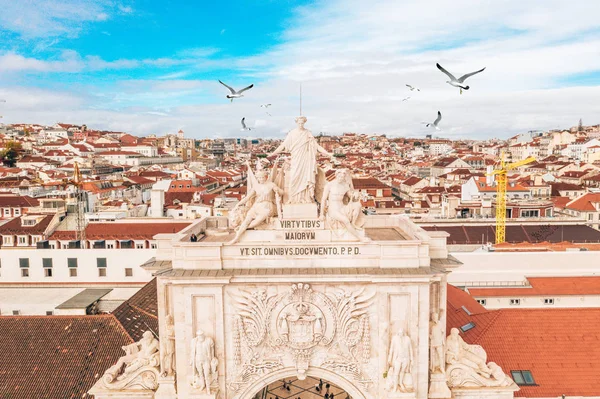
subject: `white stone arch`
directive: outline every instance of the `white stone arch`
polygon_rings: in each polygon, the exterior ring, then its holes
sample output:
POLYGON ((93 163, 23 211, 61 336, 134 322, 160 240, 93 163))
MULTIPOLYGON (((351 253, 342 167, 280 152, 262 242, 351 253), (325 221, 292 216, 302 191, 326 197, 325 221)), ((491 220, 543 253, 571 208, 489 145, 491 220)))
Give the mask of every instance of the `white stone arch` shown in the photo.
MULTIPOLYGON (((306 372, 307 376, 323 379, 336 385, 345 391, 353 399, 371 399, 371 396, 366 394, 363 390, 341 375, 326 369, 310 366, 306 372)), ((272 383, 282 379, 297 376, 297 369, 294 367, 286 367, 264 376, 250 384, 238 394, 234 396, 234 399, 252 399, 257 392, 272 383)))

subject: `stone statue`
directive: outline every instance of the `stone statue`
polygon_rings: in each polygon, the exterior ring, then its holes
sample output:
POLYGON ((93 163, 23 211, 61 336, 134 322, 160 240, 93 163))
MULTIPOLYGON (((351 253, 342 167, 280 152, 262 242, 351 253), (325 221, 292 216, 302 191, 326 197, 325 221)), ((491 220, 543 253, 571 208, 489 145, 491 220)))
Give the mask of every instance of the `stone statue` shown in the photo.
POLYGON ((305 203, 315 203, 315 188, 317 184, 318 167, 317 166, 317 153, 321 153, 328 156, 333 156, 318 144, 310 131, 304 128, 307 119, 303 116, 296 118, 297 127, 289 132, 283 142, 270 156, 286 151, 291 154, 291 160, 289 174, 286 178, 289 184, 288 189, 288 203, 292 204, 305 203))
POLYGON ((121 347, 127 354, 118 359, 117 363, 108 369, 105 373, 105 378, 110 382, 116 380, 123 380, 134 374, 139 369, 146 366, 157 366, 159 355, 159 342, 150 331, 145 331, 140 341, 121 347))
POLYGON ((506 375, 498 365, 492 362, 486 364, 487 354, 480 345, 469 345, 460 337, 458 329, 453 328, 446 341, 446 375, 449 388, 458 387, 504 387, 513 386, 514 382, 506 375))
POLYGON ((478 373, 488 377, 492 374, 486 363, 487 355, 481 346, 477 345, 470 345, 464 342, 457 328, 451 328, 451 334, 447 337, 446 344, 446 364, 454 364, 458 363, 471 368, 478 373))
POLYGON ((390 392, 397 392, 399 387, 401 392, 407 392, 412 391, 412 365, 413 359, 412 344, 410 339, 402 327, 392 339, 390 345, 388 359, 388 363, 389 367, 387 376, 390 380, 388 388, 390 392))
POLYGON ((283 189, 276 183, 282 180, 277 173, 277 162, 275 162, 270 175, 263 169, 258 170, 255 176, 250 167, 248 167, 248 190, 247 194, 234 208, 230 217, 234 226, 236 220, 244 219, 237 228, 235 237, 229 244, 236 243, 244 232, 248 229, 254 228, 266 222, 268 218, 275 216, 278 212, 278 204, 283 193, 283 189))
POLYGON ((364 217, 361 204, 354 190, 351 177, 347 169, 338 169, 335 174, 335 179, 326 184, 321 201, 320 219, 325 220, 326 216, 331 225, 340 224, 349 232, 354 236, 361 241, 369 241, 369 239, 360 235, 357 229, 361 228, 364 224, 364 217))
POLYGON ((174 358, 175 352, 175 334, 173 321, 173 317, 171 315, 167 315, 166 330, 163 350, 162 369, 162 376, 168 376, 173 375, 175 366, 174 358))
POLYGON ((444 326, 440 322, 439 314, 434 312, 431 317, 430 336, 430 370, 432 374, 437 372, 444 373, 445 369, 445 361, 444 344, 445 338, 444 326))
POLYGON ((210 388, 212 383, 217 377, 217 371, 218 361, 214 354, 214 342, 211 338, 206 336, 202 330, 198 330, 195 338, 192 339, 191 348, 191 363, 193 371, 193 387, 201 390, 205 389, 207 394, 211 395, 210 388))

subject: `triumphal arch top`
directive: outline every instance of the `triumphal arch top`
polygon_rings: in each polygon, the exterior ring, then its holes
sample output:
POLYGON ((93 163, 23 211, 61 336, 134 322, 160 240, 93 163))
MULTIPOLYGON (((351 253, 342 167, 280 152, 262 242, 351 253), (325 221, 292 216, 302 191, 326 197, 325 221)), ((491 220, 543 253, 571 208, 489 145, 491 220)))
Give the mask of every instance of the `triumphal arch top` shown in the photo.
POLYGON ((484 348, 464 343, 458 330, 446 331, 446 275, 460 264, 446 252, 446 232, 426 232, 404 217, 366 216, 362 213, 359 193, 353 189, 351 173, 344 169, 336 169, 329 179, 317 163, 318 154, 328 155, 304 126, 307 119, 301 116, 280 147, 267 159, 249 167, 247 196, 225 217, 202 218, 180 234, 156 235, 160 250, 151 266, 157 274, 160 331, 155 335, 149 332, 142 340, 127 347, 118 362, 105 373, 90 392, 98 398, 170 398, 227 399, 336 397, 359 399, 390 398, 512 398, 517 385, 494 363, 488 360, 484 348), (266 389, 279 382, 279 395, 266 389))

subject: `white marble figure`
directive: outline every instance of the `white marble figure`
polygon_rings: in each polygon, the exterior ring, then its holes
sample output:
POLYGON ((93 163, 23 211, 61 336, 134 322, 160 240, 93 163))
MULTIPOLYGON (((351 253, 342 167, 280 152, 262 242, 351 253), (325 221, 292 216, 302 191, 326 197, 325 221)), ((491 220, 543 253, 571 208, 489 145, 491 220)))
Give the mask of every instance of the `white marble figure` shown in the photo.
POLYGON ((145 366, 151 365, 158 356, 159 346, 159 342, 150 331, 145 331, 140 341, 121 347, 127 354, 118 359, 117 363, 108 369, 104 374, 109 376, 111 381, 112 379, 123 380, 130 376, 139 369, 145 366))
POLYGON ((401 392, 408 392, 412 391, 412 369, 413 355, 411 339, 401 327, 392 339, 390 345, 388 357, 388 371, 387 376, 390 380, 388 388, 390 392, 397 392, 399 387, 401 392))
POLYGON ((231 218, 233 227, 236 221, 242 220, 236 231, 235 238, 228 244, 233 244, 237 242, 245 231, 256 227, 266 222, 268 218, 278 215, 278 198, 283 195, 283 190, 274 180, 281 180, 276 176, 277 172, 277 162, 275 162, 270 175, 263 169, 258 170, 255 176, 250 167, 248 167, 248 190, 247 195, 233 208, 231 218))
POLYGON ((430 369, 431 373, 444 373, 445 369, 445 355, 444 351, 445 335, 444 327, 441 323, 438 313, 434 312, 431 317, 430 336, 430 369))
POLYGON ((360 235, 357 229, 361 228, 364 223, 364 217, 361 204, 353 187, 352 179, 347 169, 338 169, 335 174, 335 179, 325 185, 321 203, 320 219, 325 220, 326 216, 330 224, 341 223, 346 230, 361 241, 369 241, 369 239, 360 235))
POLYGON ((193 371, 193 387, 201 390, 205 389, 207 394, 211 395, 210 388, 212 383, 217 377, 217 371, 218 361, 214 354, 214 342, 211 338, 206 336, 202 330, 198 330, 195 338, 192 339, 191 348, 191 363, 193 371))
POLYGON ((163 350, 163 357, 161 365, 162 367, 162 376, 169 376, 174 374, 175 368, 174 355, 175 357, 175 333, 173 321, 173 317, 171 315, 167 315, 166 328, 163 350))
POLYGON ((470 345, 465 342, 459 334, 459 330, 456 328, 452 328, 451 333, 446 340, 446 363, 451 365, 454 364, 460 364, 472 368, 475 372, 489 378, 492 373, 486 363, 487 355, 481 346, 477 345, 470 345))
POLYGON ((289 132, 282 143, 270 156, 286 151, 291 154, 291 160, 289 174, 286 178, 288 184, 287 203, 293 204, 304 203, 315 203, 315 191, 317 184, 318 167, 317 164, 317 152, 331 157, 332 155, 319 145, 317 141, 310 131, 304 128, 307 118, 302 116, 296 118, 297 127, 289 132))

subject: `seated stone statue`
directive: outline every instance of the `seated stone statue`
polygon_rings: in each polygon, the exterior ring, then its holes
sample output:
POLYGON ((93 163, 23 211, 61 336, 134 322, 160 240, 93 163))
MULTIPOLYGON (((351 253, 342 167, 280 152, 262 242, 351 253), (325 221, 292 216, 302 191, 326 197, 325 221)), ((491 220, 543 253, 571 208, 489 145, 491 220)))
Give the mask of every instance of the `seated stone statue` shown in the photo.
POLYGON ((331 225, 340 224, 349 232, 354 236, 361 241, 369 241, 368 239, 360 235, 358 231, 364 224, 364 216, 362 212, 362 207, 358 196, 358 192, 354 190, 351 177, 346 169, 340 169, 336 171, 334 180, 326 184, 322 194, 321 205, 320 219, 325 221, 325 216, 331 225))
POLYGON ((159 342, 150 331, 145 331, 140 341, 122 347, 126 355, 119 358, 116 364, 111 367, 105 372, 105 376, 110 376, 109 380, 121 380, 126 378, 134 372, 142 367, 150 365, 158 365, 158 360, 159 342))
POLYGON ((269 178, 266 170, 258 170, 255 176, 249 167, 248 190, 247 194, 233 209, 230 216, 230 225, 236 228, 236 233, 234 238, 229 244, 237 242, 243 233, 248 229, 254 228, 266 222, 268 218, 275 216, 278 211, 277 203, 278 203, 277 197, 283 195, 283 190, 273 181, 276 171, 275 165, 269 178))
POLYGON ((459 329, 453 328, 446 340, 446 374, 449 387, 505 387, 515 384, 502 370, 497 364, 492 362, 487 363, 487 355, 484 349, 478 345, 470 345, 465 342, 459 334, 459 329))

